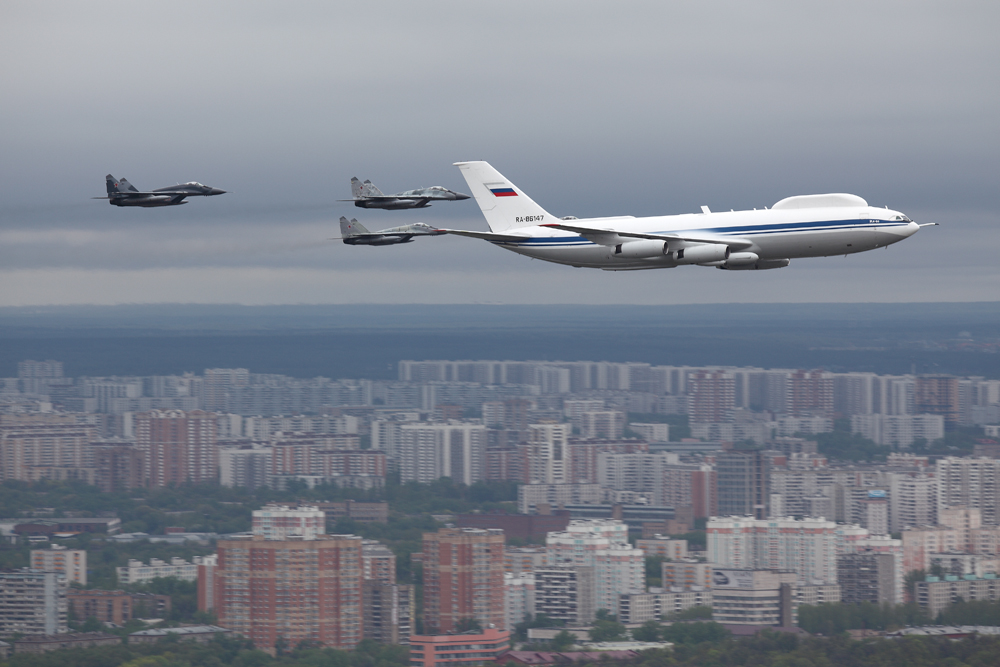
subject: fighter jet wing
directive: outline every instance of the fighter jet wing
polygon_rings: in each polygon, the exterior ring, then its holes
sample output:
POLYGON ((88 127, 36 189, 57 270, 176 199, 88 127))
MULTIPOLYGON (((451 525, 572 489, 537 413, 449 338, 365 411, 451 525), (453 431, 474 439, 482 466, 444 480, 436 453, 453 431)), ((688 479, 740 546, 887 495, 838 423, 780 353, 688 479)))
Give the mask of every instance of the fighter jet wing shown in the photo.
MULTIPOLYGON (((576 233, 599 244, 608 245, 600 242, 614 236, 669 241, 682 241, 694 243, 723 244, 740 249, 752 246, 753 242, 746 239, 723 237, 711 235, 667 234, 655 234, 589 227, 556 223, 548 223, 541 226, 559 229, 576 233)), ((618 243, 609 243, 613 246, 618 243)))
POLYGON ((493 242, 517 242, 524 241, 531 237, 520 235, 516 235, 500 234, 488 232, 482 232, 463 230, 441 229, 434 230, 443 233, 463 236, 485 240, 493 242))

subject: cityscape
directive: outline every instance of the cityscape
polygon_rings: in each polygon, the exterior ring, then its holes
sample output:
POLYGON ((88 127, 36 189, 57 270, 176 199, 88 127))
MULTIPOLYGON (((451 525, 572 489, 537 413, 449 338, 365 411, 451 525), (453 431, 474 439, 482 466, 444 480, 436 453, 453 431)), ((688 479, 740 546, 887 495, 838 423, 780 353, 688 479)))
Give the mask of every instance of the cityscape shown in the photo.
POLYGON ((523 648, 560 647, 602 639, 625 653, 670 645, 656 630, 662 620, 692 618, 736 632, 767 627, 800 631, 826 604, 900 608, 929 624, 961 601, 1000 602, 1000 380, 946 375, 902 375, 745 367, 660 366, 643 363, 471 360, 399 361, 396 380, 297 378, 226 367, 173 376, 67 377, 61 361, 24 360, 16 377, 0 379, 0 463, 5 484, 86 487, 107 495, 205 488, 241 490, 254 500, 237 532, 215 531, 181 506, 179 525, 140 530, 113 511, 93 512, 40 507, 0 520, 5 550, 31 555, 29 563, 0 573, 0 635, 34 637, 32 646, 87 647, 120 640, 114 635, 75 632, 83 621, 138 628, 137 619, 169 617, 174 600, 148 587, 172 579, 196 587, 197 618, 205 622, 132 630, 135 641, 154 641, 175 631, 197 641, 221 634, 243 637, 271 655, 304 642, 349 651, 365 640, 407 648, 411 663, 430 667, 460 653, 470 660, 522 660, 523 648), (446 506, 418 520, 392 489, 432 489, 439 484, 491 492, 489 504, 446 506), (364 536, 391 519, 425 527, 416 544, 364 536), (87 582, 97 550, 120 560, 104 589, 87 582), (162 551, 143 560, 128 553, 139 545, 196 549, 188 559, 162 551))
POLYGON ((1 4, 0 205, 0 667, 993 667, 1000 664, 1000 235, 996 190, 1000 163, 998 3, 836 3, 658 2, 358 3, 260 0, 199 4, 6 0, 1 4))

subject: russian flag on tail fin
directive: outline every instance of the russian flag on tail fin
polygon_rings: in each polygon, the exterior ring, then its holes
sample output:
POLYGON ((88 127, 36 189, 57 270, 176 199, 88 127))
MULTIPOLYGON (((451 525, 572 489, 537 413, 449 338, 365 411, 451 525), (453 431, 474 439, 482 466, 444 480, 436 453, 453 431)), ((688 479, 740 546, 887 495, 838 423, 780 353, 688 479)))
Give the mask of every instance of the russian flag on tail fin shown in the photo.
POLYGON ((497 197, 514 197, 518 196, 515 190, 507 185, 506 183, 498 183, 490 184, 483 184, 497 197))

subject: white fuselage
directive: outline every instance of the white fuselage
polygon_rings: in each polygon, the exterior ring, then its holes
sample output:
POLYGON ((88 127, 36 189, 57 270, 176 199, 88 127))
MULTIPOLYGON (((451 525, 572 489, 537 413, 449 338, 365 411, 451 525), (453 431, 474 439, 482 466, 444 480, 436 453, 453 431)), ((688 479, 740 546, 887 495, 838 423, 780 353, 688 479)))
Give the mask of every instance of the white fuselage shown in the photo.
MULTIPOLYGON (((752 242, 752 246, 740 248, 740 252, 753 252, 762 260, 778 260, 851 254, 884 247, 908 238, 920 227, 898 211, 867 206, 850 207, 834 206, 811 208, 770 209, 635 218, 631 216, 574 220, 565 224, 605 228, 646 234, 690 236, 700 234, 723 239, 728 237, 752 242)), ((617 246, 597 244, 578 234, 542 226, 516 228, 516 234, 525 236, 524 241, 491 241, 497 245, 534 258, 573 266, 617 270, 669 268, 679 265, 672 252, 642 258, 630 257, 617 246)), ((670 241, 669 249, 689 247, 696 244, 670 241)), ((627 243, 643 242, 633 239, 622 239, 627 243)))

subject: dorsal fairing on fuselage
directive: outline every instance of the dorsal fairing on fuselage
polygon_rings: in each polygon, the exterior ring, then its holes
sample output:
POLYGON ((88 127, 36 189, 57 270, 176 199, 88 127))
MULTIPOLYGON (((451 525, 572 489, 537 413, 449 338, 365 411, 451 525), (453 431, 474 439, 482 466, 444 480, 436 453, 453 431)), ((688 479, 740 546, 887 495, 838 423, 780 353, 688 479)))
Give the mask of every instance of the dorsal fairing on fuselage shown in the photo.
POLYGON ((772 205, 771 210, 818 208, 858 207, 867 208, 869 204, 862 198, 853 194, 841 193, 826 193, 828 194, 798 195, 785 198, 772 205))

